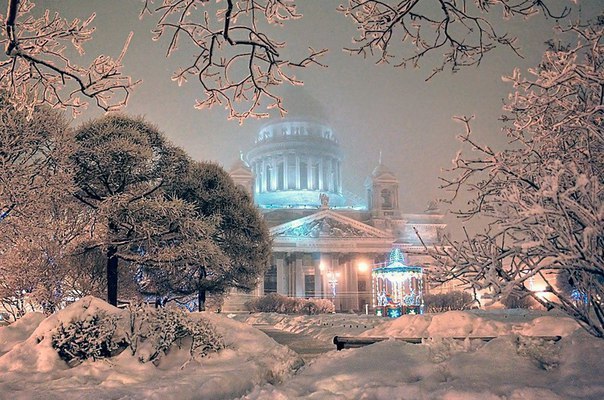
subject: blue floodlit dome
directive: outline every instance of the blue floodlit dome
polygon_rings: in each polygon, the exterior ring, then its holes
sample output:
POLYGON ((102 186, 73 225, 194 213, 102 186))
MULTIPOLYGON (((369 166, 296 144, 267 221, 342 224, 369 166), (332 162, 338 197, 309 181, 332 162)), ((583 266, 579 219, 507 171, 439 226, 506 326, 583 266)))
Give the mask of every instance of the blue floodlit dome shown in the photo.
POLYGON ((257 204, 264 208, 293 208, 318 207, 322 205, 321 198, 322 193, 324 201, 328 198, 329 207, 340 207, 346 205, 346 200, 342 193, 342 179, 341 170, 342 154, 337 139, 332 130, 327 124, 311 119, 298 118, 273 121, 263 126, 258 132, 254 147, 247 153, 247 159, 254 175, 254 197, 257 204))

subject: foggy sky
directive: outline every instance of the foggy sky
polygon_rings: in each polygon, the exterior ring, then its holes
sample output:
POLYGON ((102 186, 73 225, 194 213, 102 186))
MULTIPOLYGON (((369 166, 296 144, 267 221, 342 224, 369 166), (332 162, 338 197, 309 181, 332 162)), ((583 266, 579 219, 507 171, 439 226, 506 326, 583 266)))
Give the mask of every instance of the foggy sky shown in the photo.
MULTIPOLYGON (((343 164, 343 183, 345 188, 364 197, 363 182, 377 164, 381 150, 383 163, 399 177, 402 212, 421 212, 429 201, 447 195, 438 189, 441 169, 449 166, 461 144, 454 138, 463 129, 450 118, 455 115, 475 115, 474 132, 478 140, 501 145, 506 144, 497 118, 502 114, 502 101, 513 88, 502 81, 500 76, 510 74, 516 66, 523 71, 539 62, 547 39, 552 36, 553 20, 537 16, 526 22, 519 19, 505 23, 506 30, 519 37, 524 59, 518 58, 509 49, 499 48, 488 54, 480 66, 467 68, 453 75, 448 69, 425 83, 431 70, 441 58, 439 53, 425 59, 420 69, 396 69, 389 66, 376 66, 373 61, 346 54, 340 49, 350 45, 355 29, 351 21, 335 11, 341 0, 307 0, 296 2, 305 18, 288 23, 278 31, 278 39, 288 42, 287 50, 302 55, 309 46, 318 49, 327 47, 331 50, 323 60, 330 67, 302 70, 297 74, 305 83, 304 87, 283 90, 285 106, 294 114, 308 114, 299 103, 312 103, 311 110, 324 113, 338 138, 345 156, 343 164)), ((67 18, 86 18, 93 12, 97 13, 94 24, 97 28, 94 39, 84 45, 90 59, 100 53, 117 57, 130 30, 136 34, 124 61, 125 73, 143 81, 133 94, 124 112, 144 116, 164 131, 173 143, 182 147, 195 159, 217 161, 228 169, 238 157, 240 150, 249 151, 257 128, 268 121, 247 120, 241 127, 236 121, 227 121, 225 109, 197 111, 193 107, 196 98, 202 97, 201 86, 192 82, 179 87, 169 79, 177 66, 190 60, 190 55, 181 51, 165 59, 166 41, 152 42, 150 30, 154 27, 154 18, 137 19, 142 3, 138 0, 36 0, 38 13, 48 8, 67 18)), ((584 17, 604 11, 602 0, 580 0, 584 17)), ((91 107, 73 123, 78 124, 91 117, 102 115, 102 111, 91 107)), ((561 5, 572 5, 570 1, 554 0, 556 10, 561 5)), ((496 19, 501 15, 497 10, 489 18, 496 19)))

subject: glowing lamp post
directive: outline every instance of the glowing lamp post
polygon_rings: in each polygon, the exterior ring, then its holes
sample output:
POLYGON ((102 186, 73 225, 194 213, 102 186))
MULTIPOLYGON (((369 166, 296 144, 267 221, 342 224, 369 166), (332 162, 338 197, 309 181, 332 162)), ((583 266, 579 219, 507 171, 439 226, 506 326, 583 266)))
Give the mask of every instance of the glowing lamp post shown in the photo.
POLYGON ((358 271, 364 273, 368 271, 369 269, 369 265, 367 262, 363 261, 362 261, 358 263, 358 271))
POLYGON ((332 297, 335 301, 336 293, 336 288, 337 286, 339 273, 335 273, 331 270, 328 274, 328 283, 331 290, 332 297))
MULTIPOLYGON (((330 268, 328 272, 326 273, 327 281, 328 284, 331 292, 331 296, 333 300, 335 300, 337 292, 337 288, 339 273, 334 271, 330 268)), ((325 268, 323 264, 320 264, 319 267, 320 271, 325 274, 325 268)))

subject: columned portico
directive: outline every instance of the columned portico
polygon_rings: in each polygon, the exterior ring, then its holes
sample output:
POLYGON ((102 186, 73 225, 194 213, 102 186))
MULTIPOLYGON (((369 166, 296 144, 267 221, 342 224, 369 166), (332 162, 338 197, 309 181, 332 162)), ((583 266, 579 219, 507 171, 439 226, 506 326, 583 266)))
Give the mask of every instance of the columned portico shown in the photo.
POLYGON ((368 302, 359 298, 359 281, 364 282, 362 286, 371 287, 369 275, 359 276, 358 267, 361 261, 373 263, 377 255, 384 254, 390 250, 393 239, 390 234, 329 210, 322 210, 303 218, 273 227, 271 231, 273 238, 273 263, 276 267, 277 277, 276 293, 303 298, 315 297, 329 299, 333 301, 337 311, 350 310, 360 310, 361 304, 368 302))
MULTIPOLYGON (((253 148, 232 168, 231 173, 236 184, 250 193, 271 230, 273 243, 271 264, 257 293, 279 293, 287 296, 324 298, 333 300, 338 311, 353 310, 364 311, 367 304, 372 305, 371 265, 383 261, 382 257, 395 247, 406 253, 417 254, 423 244, 438 245, 444 242, 446 224, 436 205, 432 203, 423 213, 402 214, 399 196, 399 180, 382 162, 381 157, 377 166, 366 181, 366 199, 343 190, 343 156, 337 139, 329 125, 324 122, 310 118, 291 118, 270 122, 258 130, 253 148), (422 237, 422 243, 418 240, 416 232, 422 237)), ((429 257, 410 256, 410 263, 427 266, 432 263, 429 257)), ((352 177, 358 176, 358 171, 352 171, 352 177)))

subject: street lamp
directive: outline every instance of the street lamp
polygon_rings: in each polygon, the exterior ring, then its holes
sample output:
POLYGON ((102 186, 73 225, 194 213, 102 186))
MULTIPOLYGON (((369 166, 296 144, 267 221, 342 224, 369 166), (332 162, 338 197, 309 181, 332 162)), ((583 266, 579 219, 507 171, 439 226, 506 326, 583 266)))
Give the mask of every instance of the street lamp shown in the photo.
POLYGON ((364 261, 362 261, 358 263, 358 271, 363 273, 368 271, 369 267, 368 263, 364 261))
POLYGON ((336 289, 338 281, 339 273, 335 273, 331 270, 328 274, 328 281, 331 291, 333 300, 336 296, 336 289))

